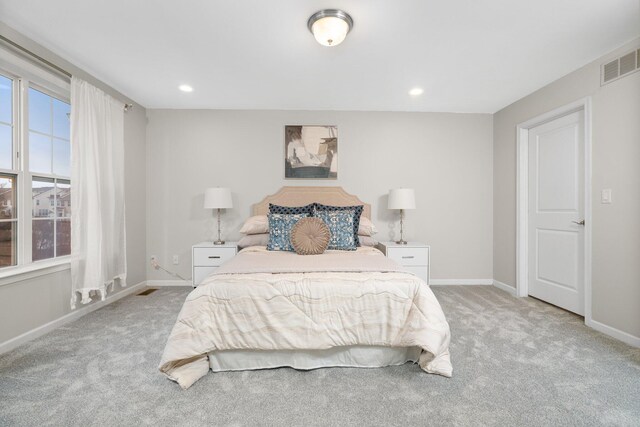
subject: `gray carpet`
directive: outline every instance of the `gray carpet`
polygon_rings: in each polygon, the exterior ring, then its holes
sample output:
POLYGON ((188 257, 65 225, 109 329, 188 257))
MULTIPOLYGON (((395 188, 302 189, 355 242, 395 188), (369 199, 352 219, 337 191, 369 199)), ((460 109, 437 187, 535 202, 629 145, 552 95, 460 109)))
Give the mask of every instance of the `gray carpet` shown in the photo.
POLYGON ((110 426, 143 425, 489 425, 640 425, 640 351, 586 328, 579 317, 533 299, 517 299, 491 286, 433 287, 452 327, 451 353, 455 376, 450 379, 424 373, 414 364, 378 369, 333 368, 302 372, 287 368, 259 371, 209 374, 185 392, 156 370, 168 334, 187 292, 188 288, 165 288, 146 296, 130 296, 0 357, 0 425, 110 426))

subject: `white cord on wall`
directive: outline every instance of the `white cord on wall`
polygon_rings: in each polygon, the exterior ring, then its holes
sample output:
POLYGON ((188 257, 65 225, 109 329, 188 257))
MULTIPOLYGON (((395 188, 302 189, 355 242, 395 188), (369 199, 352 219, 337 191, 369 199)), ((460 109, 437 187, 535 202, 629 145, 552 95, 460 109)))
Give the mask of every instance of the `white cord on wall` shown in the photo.
POLYGON ((187 279, 183 277, 177 273, 167 270, 160 265, 154 257, 152 257, 150 261, 151 266, 156 270, 161 270, 172 276, 188 282, 192 280, 191 279, 187 279))

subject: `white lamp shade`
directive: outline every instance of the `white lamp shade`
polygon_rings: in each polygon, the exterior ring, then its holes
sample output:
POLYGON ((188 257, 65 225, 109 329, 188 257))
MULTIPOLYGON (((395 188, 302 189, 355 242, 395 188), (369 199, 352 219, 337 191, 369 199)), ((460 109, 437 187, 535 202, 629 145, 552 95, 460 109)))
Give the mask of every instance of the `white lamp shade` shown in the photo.
POLYGON ((231 192, 229 188, 210 188, 205 191, 204 202, 204 209, 227 209, 233 207, 231 192))
POLYGON ((318 20, 313 24, 311 29, 317 42, 325 46, 335 46, 341 43, 345 38, 350 29, 348 23, 344 20, 337 17, 328 16, 318 20))
POLYGON ((413 189, 403 188, 390 190, 388 198, 388 209, 415 209, 415 194, 413 189))

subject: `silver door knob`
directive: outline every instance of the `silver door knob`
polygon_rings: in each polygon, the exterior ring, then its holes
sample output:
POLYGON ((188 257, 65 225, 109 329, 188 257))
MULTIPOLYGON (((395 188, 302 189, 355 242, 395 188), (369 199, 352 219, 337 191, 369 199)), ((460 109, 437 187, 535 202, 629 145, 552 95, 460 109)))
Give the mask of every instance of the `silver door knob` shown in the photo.
POLYGON ((574 223, 578 225, 584 226, 585 225, 585 221, 584 219, 578 222, 579 221, 571 221, 574 223))

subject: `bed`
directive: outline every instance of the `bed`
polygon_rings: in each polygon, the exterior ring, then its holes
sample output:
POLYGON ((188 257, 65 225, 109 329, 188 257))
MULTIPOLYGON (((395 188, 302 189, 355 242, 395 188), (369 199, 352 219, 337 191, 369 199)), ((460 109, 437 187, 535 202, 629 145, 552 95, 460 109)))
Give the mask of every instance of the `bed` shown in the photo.
MULTIPOLYGON (((413 274, 403 271, 400 266, 373 247, 359 247, 354 251, 327 251, 321 255, 303 256, 292 252, 268 251, 263 245, 243 249, 206 279, 187 297, 166 345, 159 368, 166 376, 186 389, 209 372, 291 367, 301 369, 343 366, 356 367, 378 367, 416 362, 424 372, 450 377, 452 373, 449 351, 450 331, 441 307, 428 285, 413 274)), ((299 206, 315 202, 336 206, 364 205, 362 216, 370 217, 371 207, 338 187, 284 187, 278 192, 253 206, 253 215, 267 214, 269 203, 285 206, 299 206)))

